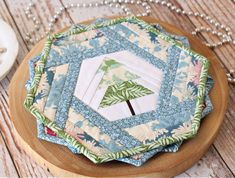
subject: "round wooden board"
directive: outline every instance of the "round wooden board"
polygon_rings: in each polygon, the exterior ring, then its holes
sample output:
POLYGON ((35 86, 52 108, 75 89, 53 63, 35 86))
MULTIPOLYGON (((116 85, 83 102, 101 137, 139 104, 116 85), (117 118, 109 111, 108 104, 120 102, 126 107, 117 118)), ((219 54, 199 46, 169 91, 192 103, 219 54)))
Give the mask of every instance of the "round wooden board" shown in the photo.
POLYGON ((31 114, 24 109, 23 104, 26 95, 25 82, 28 78, 28 60, 40 52, 43 48, 44 40, 40 41, 27 55, 12 79, 9 90, 10 100, 10 111, 14 129, 15 137, 19 145, 23 147, 27 153, 33 157, 38 163, 47 167, 54 175, 61 176, 79 176, 102 177, 117 177, 141 176, 150 177, 154 176, 158 177, 171 177, 180 173, 189 168, 200 159, 212 143, 216 136, 223 120, 227 105, 228 93, 228 86, 226 76, 224 71, 220 65, 218 59, 212 51, 191 35, 168 24, 152 18, 147 17, 142 19, 150 23, 158 23, 164 27, 167 31, 180 35, 188 36, 192 48, 199 53, 205 56, 210 60, 211 64, 209 72, 215 82, 212 90, 210 94, 214 109, 202 122, 199 132, 196 137, 185 142, 177 153, 166 153, 156 155, 142 166, 138 167, 115 161, 101 164, 95 164, 88 160, 85 156, 72 154, 70 150, 63 146, 61 146, 37 139, 36 126, 36 120, 31 114))

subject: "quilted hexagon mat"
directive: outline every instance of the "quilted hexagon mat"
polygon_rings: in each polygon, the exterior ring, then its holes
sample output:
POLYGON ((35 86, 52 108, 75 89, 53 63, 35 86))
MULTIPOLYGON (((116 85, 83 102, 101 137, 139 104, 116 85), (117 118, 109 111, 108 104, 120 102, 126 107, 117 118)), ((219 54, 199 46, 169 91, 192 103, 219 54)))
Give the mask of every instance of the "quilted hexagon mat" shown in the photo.
POLYGON ((190 49, 190 45, 186 37, 170 34, 156 24, 149 24, 135 17, 125 17, 112 20, 100 19, 89 25, 75 25, 65 32, 49 36, 41 53, 29 61, 30 75, 26 85, 28 92, 24 105, 37 119, 38 138, 66 146, 75 154, 82 154, 95 163, 101 163, 116 160, 140 166, 150 158, 160 152, 176 152, 184 140, 191 138, 197 134, 201 119, 212 110, 212 105, 208 94, 213 84, 213 80, 208 74, 209 63, 207 59, 190 49))

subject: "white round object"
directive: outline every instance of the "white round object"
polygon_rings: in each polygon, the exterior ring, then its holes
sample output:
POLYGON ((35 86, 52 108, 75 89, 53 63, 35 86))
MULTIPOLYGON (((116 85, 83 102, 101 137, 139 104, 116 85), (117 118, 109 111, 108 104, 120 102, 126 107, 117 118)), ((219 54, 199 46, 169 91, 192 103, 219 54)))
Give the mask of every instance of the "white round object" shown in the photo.
POLYGON ((0 19, 0 48, 6 48, 6 52, 2 53, 0 53, 0 80, 2 80, 10 70, 14 63, 16 59, 18 53, 19 45, 16 36, 15 32, 13 30, 7 23, 0 19))

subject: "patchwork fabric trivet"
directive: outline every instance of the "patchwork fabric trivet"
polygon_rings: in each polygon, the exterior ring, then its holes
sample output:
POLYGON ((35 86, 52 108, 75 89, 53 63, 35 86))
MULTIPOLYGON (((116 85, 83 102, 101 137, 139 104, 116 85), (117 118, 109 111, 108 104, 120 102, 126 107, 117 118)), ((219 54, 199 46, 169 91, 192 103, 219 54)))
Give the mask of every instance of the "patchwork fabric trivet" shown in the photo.
POLYGON ((205 95, 208 65, 208 60, 185 47, 168 36, 142 21, 133 17, 113 20, 106 22, 102 22, 85 27, 78 27, 64 33, 51 36, 46 44, 39 61, 36 63, 35 76, 24 104, 38 120, 53 131, 57 136, 62 138, 79 152, 85 155, 94 162, 98 163, 134 155, 172 144, 191 137, 196 134, 200 121, 205 95), (138 33, 127 38, 121 31, 114 30, 120 25, 129 25, 138 33), (91 144, 83 140, 83 135, 89 133, 95 140, 91 144), (154 45, 145 34, 156 34, 154 45), (90 38, 86 41, 77 40, 81 38, 90 38), (180 76, 183 72, 187 75, 180 76), (80 31, 84 35, 79 35, 80 31))
MULTIPOLYGON (((161 150, 157 149, 150 151, 150 153, 146 154, 146 153, 133 156, 129 158, 121 158, 117 160, 122 161, 132 164, 136 166, 140 166, 142 164, 159 151, 164 152, 173 152, 177 151, 181 143, 176 143, 169 146, 165 147, 161 150)), ((38 121, 38 137, 45 140, 55 143, 64 145, 69 147, 75 154, 77 149, 73 149, 70 145, 70 148, 68 145, 62 138, 58 138, 55 133, 38 121)), ((172 35, 166 32, 158 25, 154 25, 154 27, 170 36, 174 39, 178 41, 183 43, 184 45, 189 47, 189 44, 187 38, 180 36, 172 35)), ((26 84, 30 85, 32 78, 33 80, 34 74, 34 66, 36 62, 40 59, 40 55, 29 61, 31 62, 29 63, 30 67, 30 79, 28 83, 26 84)), ((208 94, 206 94, 206 102, 205 100, 206 105, 204 111, 203 109, 202 117, 206 116, 205 115, 211 111, 212 107, 208 94)), ((206 89, 207 87, 207 93, 208 93, 213 83, 211 82, 213 82, 211 78, 208 78, 207 84, 206 89)), ((93 142, 89 134, 89 137, 85 137, 84 135, 84 139, 88 139, 89 142, 93 142)), ((148 37, 154 39, 152 35, 148 37)))

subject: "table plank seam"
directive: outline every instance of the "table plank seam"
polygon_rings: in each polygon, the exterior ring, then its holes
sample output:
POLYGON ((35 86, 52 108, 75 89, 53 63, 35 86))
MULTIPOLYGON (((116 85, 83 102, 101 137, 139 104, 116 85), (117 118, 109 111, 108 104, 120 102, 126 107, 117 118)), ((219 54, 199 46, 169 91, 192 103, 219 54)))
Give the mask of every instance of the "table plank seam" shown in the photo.
MULTIPOLYGON (((3 139, 3 141, 8 152, 11 160, 15 168, 16 172, 18 176, 19 178, 20 176, 18 168, 15 163, 11 153, 7 144, 4 136, 1 130, 0 131, 0 135, 3 139)), ((3 112, 1 111, 0 111, 1 113, 3 112)))

